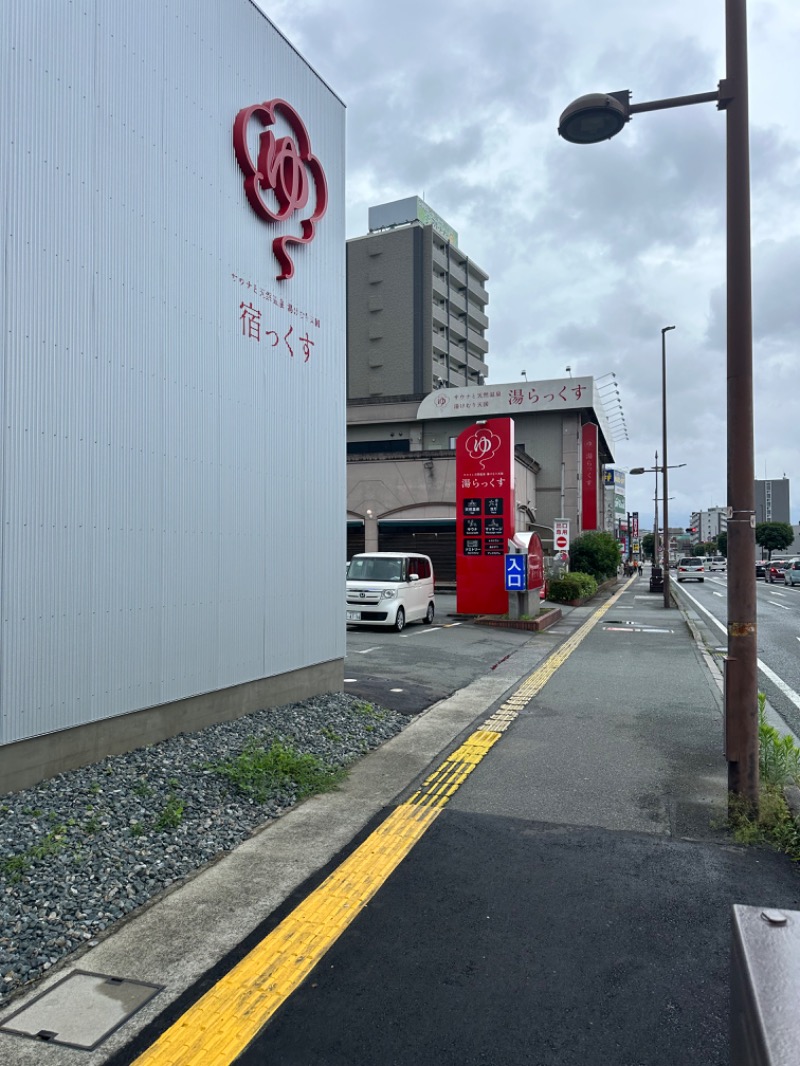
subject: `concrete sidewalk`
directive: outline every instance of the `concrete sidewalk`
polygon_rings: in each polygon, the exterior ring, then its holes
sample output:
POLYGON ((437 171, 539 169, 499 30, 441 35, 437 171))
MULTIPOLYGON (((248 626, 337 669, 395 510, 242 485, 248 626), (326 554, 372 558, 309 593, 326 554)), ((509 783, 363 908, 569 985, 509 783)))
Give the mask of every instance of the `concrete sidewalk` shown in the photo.
MULTIPOLYGON (((662 597, 648 593, 646 582, 632 578, 604 601, 607 610, 451 802, 454 814, 522 820, 574 830, 604 830, 626 834, 629 848, 650 837, 730 847, 722 826, 726 808, 726 766, 722 752, 721 683, 716 665, 679 609, 664 611, 662 597)), ((38 1066, 106 1063, 146 1026, 248 936, 296 890, 334 860, 423 779, 442 754, 450 751, 532 673, 552 644, 553 629, 545 643, 535 636, 490 674, 426 711, 390 742, 358 763, 340 791, 307 801, 186 884, 126 922, 99 945, 63 967, 11 1007, 14 1013, 76 969, 155 984, 163 990, 90 1052, 0 1033, 0 1061, 9 1066, 38 1066)), ((760 864, 765 906, 799 907, 800 879, 788 862, 771 855, 760 864)), ((566 639, 597 614, 601 602, 570 611, 556 630, 566 639)), ((93 1002, 70 1004, 73 1017, 84 1011, 87 1032, 91 1031, 93 1002)), ((758 875, 747 891, 760 893, 758 875)))

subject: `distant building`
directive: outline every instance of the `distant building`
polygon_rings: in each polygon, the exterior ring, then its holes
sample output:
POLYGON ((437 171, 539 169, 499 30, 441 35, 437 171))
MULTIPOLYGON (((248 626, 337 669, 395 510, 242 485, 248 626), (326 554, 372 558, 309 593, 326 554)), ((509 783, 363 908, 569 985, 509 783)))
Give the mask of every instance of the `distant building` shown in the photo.
POLYGON ((455 439, 467 426, 496 417, 513 417, 515 432, 515 506, 507 530, 538 533, 548 554, 554 549, 554 520, 567 519, 570 539, 603 526, 603 468, 614 462, 613 437, 593 377, 527 381, 440 390, 424 395, 347 402, 347 553, 378 550, 419 550, 432 557, 438 582, 454 582, 458 539, 462 529, 456 509, 455 439))
POLYGON ((790 479, 784 478, 777 480, 755 480, 755 514, 757 523, 770 522, 784 522, 790 525, 790 479))
POLYGON ((693 512, 690 525, 692 529, 691 538, 693 544, 710 542, 721 534, 727 532, 727 508, 717 506, 704 511, 693 512))
POLYGON ((424 396, 438 388, 483 386, 487 372, 487 274, 458 248, 458 234, 417 196, 369 208, 369 233, 346 243, 347 312, 347 400, 424 396))

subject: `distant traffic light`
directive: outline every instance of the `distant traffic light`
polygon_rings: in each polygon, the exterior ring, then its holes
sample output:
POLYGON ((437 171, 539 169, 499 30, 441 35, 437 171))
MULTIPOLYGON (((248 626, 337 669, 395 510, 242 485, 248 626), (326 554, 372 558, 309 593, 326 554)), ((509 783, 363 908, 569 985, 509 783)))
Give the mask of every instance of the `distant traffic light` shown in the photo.
POLYGON ((685 530, 686 533, 696 533, 697 531, 697 527, 686 527, 685 530))

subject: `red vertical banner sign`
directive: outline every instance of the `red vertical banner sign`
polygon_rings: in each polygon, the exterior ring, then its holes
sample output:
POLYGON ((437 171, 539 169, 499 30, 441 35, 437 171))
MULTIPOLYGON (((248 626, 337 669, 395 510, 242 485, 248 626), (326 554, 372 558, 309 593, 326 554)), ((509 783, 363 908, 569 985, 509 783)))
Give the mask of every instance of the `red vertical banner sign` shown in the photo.
POLYGON ((508 610, 508 594, 505 589, 504 559, 508 542, 515 534, 514 453, 514 424, 512 418, 499 418, 469 427, 458 436, 456 443, 456 500, 457 504, 456 541, 457 612, 468 614, 506 614, 508 610))
POLYGON ((582 501, 581 522, 582 532, 598 530, 598 428, 596 424, 587 423, 582 426, 582 501))

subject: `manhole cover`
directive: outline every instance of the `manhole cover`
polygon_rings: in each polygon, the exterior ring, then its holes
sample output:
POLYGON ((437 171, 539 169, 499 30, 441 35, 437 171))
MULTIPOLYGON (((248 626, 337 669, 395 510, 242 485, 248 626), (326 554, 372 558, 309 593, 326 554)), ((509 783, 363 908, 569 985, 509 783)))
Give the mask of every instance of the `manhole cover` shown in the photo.
POLYGON ((89 1051, 93 1050, 159 992, 163 990, 163 986, 82 971, 75 971, 0 1023, 0 1031, 35 1039, 44 1042, 89 1051))

